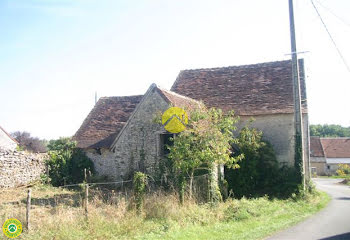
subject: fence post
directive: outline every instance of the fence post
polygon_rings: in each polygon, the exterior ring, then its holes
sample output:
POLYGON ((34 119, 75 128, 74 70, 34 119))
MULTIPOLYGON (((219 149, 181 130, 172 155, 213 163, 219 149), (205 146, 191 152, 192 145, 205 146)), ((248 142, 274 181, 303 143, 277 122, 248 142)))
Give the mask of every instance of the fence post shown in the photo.
POLYGON ((26 227, 29 232, 30 229, 30 216, 31 200, 31 189, 28 189, 27 201, 26 206, 26 227))
POLYGON ((85 184, 85 217, 88 218, 88 190, 89 186, 86 182, 85 184))
POLYGON ((49 166, 50 165, 46 164, 46 175, 47 177, 46 184, 49 184, 49 170, 50 172, 49 166))

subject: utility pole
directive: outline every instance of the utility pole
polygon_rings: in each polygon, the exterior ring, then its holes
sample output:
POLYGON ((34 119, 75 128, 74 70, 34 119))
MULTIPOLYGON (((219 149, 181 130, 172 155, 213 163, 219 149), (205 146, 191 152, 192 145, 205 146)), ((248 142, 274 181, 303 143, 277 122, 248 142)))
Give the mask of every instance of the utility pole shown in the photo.
POLYGON ((293 89, 294 101, 294 113, 295 135, 295 166, 300 174, 300 183, 302 183, 305 190, 305 171, 304 160, 303 127, 301 101, 301 96, 299 70, 298 59, 297 54, 296 43, 295 30, 294 19, 293 0, 288 0, 289 2, 290 31, 291 39, 292 64, 293 89))

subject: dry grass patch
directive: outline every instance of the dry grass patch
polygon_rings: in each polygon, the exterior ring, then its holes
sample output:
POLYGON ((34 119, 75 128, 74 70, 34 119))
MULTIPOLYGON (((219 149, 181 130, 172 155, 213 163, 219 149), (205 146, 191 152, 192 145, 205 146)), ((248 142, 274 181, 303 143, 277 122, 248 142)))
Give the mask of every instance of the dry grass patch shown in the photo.
MULTIPOLYGON (((290 225, 319 210, 327 201, 325 195, 319 194, 307 196, 303 199, 271 200, 267 198, 245 199, 237 200, 233 199, 216 204, 198 204, 193 200, 187 199, 184 205, 180 205, 176 195, 159 192, 146 196, 143 212, 139 215, 135 211, 131 200, 111 191, 107 199, 103 193, 94 192, 89 200, 89 215, 87 221, 85 217, 80 192, 48 187, 37 187, 32 190, 33 199, 37 199, 37 204, 32 205, 31 220, 32 229, 29 233, 25 231, 22 235, 21 239, 35 240, 40 239, 52 239, 59 240, 82 239, 90 240, 101 239, 224 239, 235 233, 236 239, 258 239, 280 229, 290 225)), ((25 205, 26 189, 16 189, 0 193, 0 221, 2 222, 11 217, 18 218, 24 225, 25 221, 25 205)))

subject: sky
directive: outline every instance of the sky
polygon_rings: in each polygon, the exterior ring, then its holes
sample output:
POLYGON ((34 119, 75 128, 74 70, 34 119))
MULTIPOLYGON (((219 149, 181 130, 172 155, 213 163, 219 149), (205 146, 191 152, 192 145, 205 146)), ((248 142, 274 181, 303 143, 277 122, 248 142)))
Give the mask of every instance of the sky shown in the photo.
MULTIPOLYGON (((120 96, 144 94, 152 82, 169 90, 180 70, 189 69, 233 66, 290 59, 290 40, 288 6, 288 0, 171 0, 0 0, 0 125, 9 132, 20 131, 30 132, 32 136, 48 139, 74 135, 87 115, 94 106, 96 91, 98 96, 120 96)), ((350 127, 350 73, 340 57, 309 0, 294 0, 297 47, 300 57, 305 58, 307 94, 309 107, 310 124, 339 124, 350 127)), ((313 0, 344 58, 350 65, 350 0, 313 0)))

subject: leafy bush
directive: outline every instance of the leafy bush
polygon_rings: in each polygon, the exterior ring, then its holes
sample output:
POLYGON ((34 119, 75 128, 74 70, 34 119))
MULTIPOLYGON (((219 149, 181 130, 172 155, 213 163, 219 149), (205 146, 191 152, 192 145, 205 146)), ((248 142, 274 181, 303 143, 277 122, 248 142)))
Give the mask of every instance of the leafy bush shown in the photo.
POLYGON ((270 143, 262 139, 262 132, 255 129, 245 127, 240 131, 239 140, 237 145, 238 149, 237 154, 244 154, 244 159, 239 164, 239 169, 226 169, 225 173, 225 177, 228 183, 228 187, 233 196, 240 198, 244 196, 249 197, 255 197, 267 195, 281 197, 286 197, 297 191, 297 174, 295 168, 284 167, 280 168, 272 146, 270 143))
POLYGON ((339 167, 337 171, 336 172, 338 176, 342 176, 343 177, 347 175, 350 175, 350 166, 347 164, 338 164, 338 168, 339 167))
POLYGON ((48 145, 49 151, 49 158, 47 161, 49 168, 49 177, 52 185, 56 186, 60 186, 65 184, 80 183, 84 181, 84 171, 85 167, 90 172, 94 173, 93 163, 84 153, 81 149, 76 148, 76 143, 69 138, 61 138, 57 140, 51 140, 48 145))

